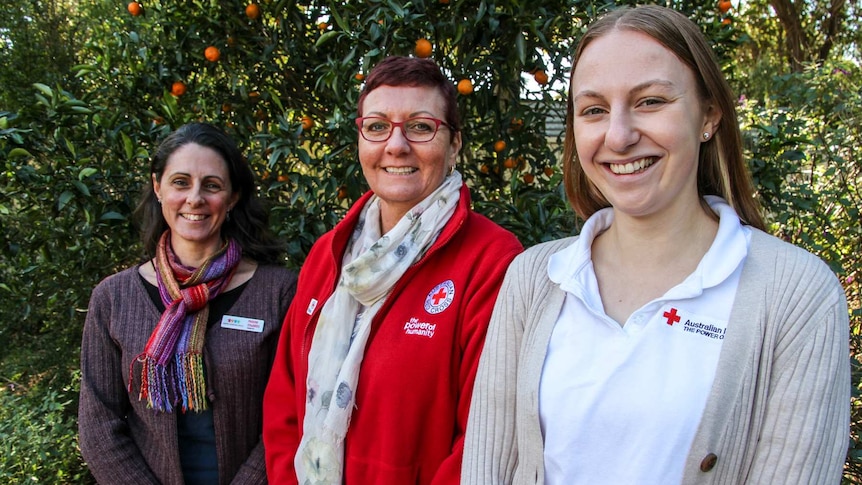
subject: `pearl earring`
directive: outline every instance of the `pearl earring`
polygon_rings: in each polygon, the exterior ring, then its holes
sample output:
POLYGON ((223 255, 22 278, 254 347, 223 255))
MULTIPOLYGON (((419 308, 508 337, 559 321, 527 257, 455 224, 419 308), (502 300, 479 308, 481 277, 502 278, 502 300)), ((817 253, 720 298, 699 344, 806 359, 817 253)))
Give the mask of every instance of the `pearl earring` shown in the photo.
POLYGON ((710 136, 710 133, 708 132, 704 132, 703 134, 703 138, 704 140, 708 140, 710 136))

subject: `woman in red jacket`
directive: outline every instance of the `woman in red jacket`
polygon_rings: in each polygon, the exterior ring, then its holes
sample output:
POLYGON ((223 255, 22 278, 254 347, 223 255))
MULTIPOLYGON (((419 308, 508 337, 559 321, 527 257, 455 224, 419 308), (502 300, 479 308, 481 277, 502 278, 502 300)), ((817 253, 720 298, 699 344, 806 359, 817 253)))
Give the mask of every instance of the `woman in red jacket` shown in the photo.
POLYGON ((463 441, 473 382, 492 307, 507 265, 523 248, 513 235, 470 209, 470 193, 454 166, 462 143, 453 85, 432 60, 391 56, 377 65, 369 75, 358 102, 359 159, 371 190, 352 207, 343 221, 314 244, 300 274, 297 295, 288 311, 264 401, 264 438, 268 476, 271 483, 378 484, 458 483, 463 441))

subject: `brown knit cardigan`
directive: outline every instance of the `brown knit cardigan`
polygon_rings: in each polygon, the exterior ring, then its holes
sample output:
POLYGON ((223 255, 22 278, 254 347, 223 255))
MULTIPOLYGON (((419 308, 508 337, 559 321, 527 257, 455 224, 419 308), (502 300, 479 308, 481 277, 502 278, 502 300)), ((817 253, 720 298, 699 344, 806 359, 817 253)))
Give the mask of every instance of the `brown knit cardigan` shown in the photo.
MULTIPOLYGON (((160 313, 149 296, 137 268, 133 267, 106 278, 93 290, 83 333, 81 360, 82 375, 79 411, 79 443, 82 454, 95 478, 102 484, 183 484, 177 439, 177 419, 175 414, 156 413, 136 398, 141 376, 137 375, 132 397, 127 390, 130 363, 143 349, 160 317, 160 313)), ((262 398, 275 352, 281 325, 296 288, 296 274, 283 268, 271 266, 259 266, 229 311, 230 315, 264 320, 264 330, 260 333, 221 328, 220 322, 213 324, 207 331, 205 349, 208 393, 214 421, 220 484, 238 483, 249 484, 267 483, 262 439, 262 398)))

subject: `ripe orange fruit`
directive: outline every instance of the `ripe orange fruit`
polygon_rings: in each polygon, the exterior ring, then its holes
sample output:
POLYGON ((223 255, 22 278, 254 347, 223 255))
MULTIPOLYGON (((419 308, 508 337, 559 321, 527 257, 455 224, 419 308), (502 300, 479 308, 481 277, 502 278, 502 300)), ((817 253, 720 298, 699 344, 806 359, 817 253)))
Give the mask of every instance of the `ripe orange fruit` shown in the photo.
POLYGON ((232 106, 228 103, 223 103, 221 110, 224 113, 228 113, 232 110, 232 106))
POLYGON ((439 0, 439 3, 444 4, 449 4, 450 2, 450 0, 439 0))
POLYGON ((214 46, 208 46, 205 50, 204 54, 206 59, 212 62, 217 62, 220 58, 220 52, 218 48, 214 46))
POLYGON ((531 173, 524 173, 522 177, 524 182, 527 184, 532 184, 535 178, 533 174, 531 173))
POLYGON ((284 174, 280 174, 279 176, 278 174, 277 181, 280 182, 285 182, 289 180, 289 178, 288 176, 284 174))
POLYGON ((547 84, 549 79, 547 74, 544 70, 540 69, 537 69, 533 74, 535 80, 538 84, 543 85, 547 84))
POLYGON ((141 15, 143 11, 142 5, 139 2, 135 1, 131 1, 127 6, 127 8, 130 14, 135 17, 141 15))
POLYGON ((328 26, 329 25, 325 22, 320 22, 317 26, 317 28, 321 31, 325 30, 328 26))
POLYGON ((731 24, 732 22, 731 18, 727 17, 725 17, 721 22, 722 25, 727 26, 731 24))
POLYGON ((233 36, 228 36, 226 41, 228 46, 230 47, 234 47, 236 44, 236 38, 233 36))
POLYGON ((249 100, 253 102, 257 102, 259 99, 260 93, 257 91, 252 91, 248 93, 249 100))
POLYGON ((249 19, 253 20, 257 19, 260 15, 260 7, 256 4, 252 3, 247 5, 245 9, 245 14, 249 19))
POLYGON ((554 170, 552 167, 548 166, 544 168, 544 172, 546 176, 550 177, 553 176, 554 172, 554 170))
POLYGON ((506 147, 506 143, 505 141, 501 139, 502 140, 497 140, 494 144, 494 151, 498 153, 504 151, 506 147))
POLYGON ((480 172, 484 174, 488 174, 490 171, 490 167, 486 164, 482 164, 480 167, 480 172))
POLYGON ((186 85, 181 81, 175 81, 171 87, 171 94, 177 97, 184 95, 186 93, 187 89, 186 85))
POLYGON ((505 159, 503 164, 504 168, 510 169, 514 169, 517 165, 517 163, 515 159, 510 157, 505 159))
POLYGON ((427 58, 431 56, 433 48, 431 42, 423 38, 421 38, 417 40, 416 39, 414 53, 416 57, 423 58, 427 58))
POLYGON ((359 82, 361 82, 363 81, 365 77, 364 74, 360 73, 356 73, 354 76, 354 79, 359 82))
POLYGON ((338 200, 343 200, 347 198, 347 190, 346 186, 343 185, 338 188, 337 195, 338 200))
POLYGON ((314 122, 312 118, 306 115, 302 117, 301 122, 303 130, 306 131, 310 130, 314 125, 314 122))
POLYGON ((460 80, 457 84, 457 90, 460 94, 464 95, 468 95, 472 93, 474 89, 471 80, 465 78, 460 80))
POLYGON ((725 13, 729 11, 731 9, 732 5, 731 1, 729 0, 720 0, 718 3, 718 7, 721 13, 725 13))

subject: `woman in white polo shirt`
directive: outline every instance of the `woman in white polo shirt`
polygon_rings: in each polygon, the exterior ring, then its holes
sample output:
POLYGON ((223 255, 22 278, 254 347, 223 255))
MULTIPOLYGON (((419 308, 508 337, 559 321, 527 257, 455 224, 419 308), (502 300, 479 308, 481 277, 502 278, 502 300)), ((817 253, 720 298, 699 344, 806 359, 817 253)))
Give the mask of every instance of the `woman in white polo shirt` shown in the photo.
POLYGON ((564 168, 567 195, 575 211, 587 221, 578 236, 533 247, 512 262, 498 298, 477 376, 465 445, 462 484, 640 484, 839 483, 847 446, 850 388, 847 305, 842 288, 828 267, 813 255, 766 234, 743 157, 733 95, 701 31, 682 14, 661 6, 617 9, 594 23, 582 38, 574 56, 568 107, 564 168))

